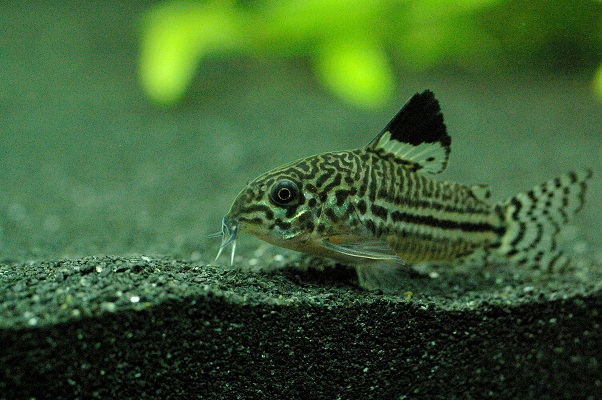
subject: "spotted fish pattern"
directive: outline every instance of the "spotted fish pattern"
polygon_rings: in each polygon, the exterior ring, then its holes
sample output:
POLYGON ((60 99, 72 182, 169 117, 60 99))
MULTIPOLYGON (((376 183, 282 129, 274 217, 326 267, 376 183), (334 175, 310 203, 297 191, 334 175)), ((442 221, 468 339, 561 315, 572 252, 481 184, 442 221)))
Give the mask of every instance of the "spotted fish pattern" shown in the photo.
POLYGON ((552 270, 568 262, 555 241, 558 231, 582 208, 587 180, 593 175, 591 170, 571 172, 497 204, 488 204, 489 189, 482 185, 469 186, 435 179, 434 175, 446 169, 451 144, 438 103, 432 92, 428 90, 413 96, 385 128, 367 146, 356 150, 326 153, 302 159, 267 172, 252 181, 240 192, 222 223, 222 244, 218 256, 226 246, 232 245, 232 262, 237 237, 240 232, 247 232, 275 245, 331 259, 356 267, 361 287, 372 290, 394 291, 400 288, 399 270, 417 262, 444 262, 462 258, 483 249, 509 258, 512 262, 532 268, 552 270))

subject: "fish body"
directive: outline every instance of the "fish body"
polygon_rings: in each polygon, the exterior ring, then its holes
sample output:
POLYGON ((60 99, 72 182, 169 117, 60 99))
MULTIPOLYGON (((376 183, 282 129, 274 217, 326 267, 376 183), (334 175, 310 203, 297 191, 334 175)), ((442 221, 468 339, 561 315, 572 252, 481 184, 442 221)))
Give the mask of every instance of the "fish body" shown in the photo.
POLYGON ((489 190, 484 185, 469 186, 435 179, 435 175, 445 169, 450 152, 451 138, 447 135, 439 105, 432 92, 426 91, 413 96, 385 128, 365 147, 351 151, 331 152, 305 158, 269 171, 252 181, 240 192, 223 221, 221 252, 228 244, 235 243, 239 232, 247 232, 275 245, 314 255, 333 259, 356 268, 361 287, 393 292, 400 286, 398 270, 411 263, 449 261, 467 256, 481 249, 495 251, 516 263, 549 270, 566 261, 557 247, 555 237, 560 228, 582 207, 587 178, 591 177, 591 171, 571 172, 498 204, 488 204, 489 190))

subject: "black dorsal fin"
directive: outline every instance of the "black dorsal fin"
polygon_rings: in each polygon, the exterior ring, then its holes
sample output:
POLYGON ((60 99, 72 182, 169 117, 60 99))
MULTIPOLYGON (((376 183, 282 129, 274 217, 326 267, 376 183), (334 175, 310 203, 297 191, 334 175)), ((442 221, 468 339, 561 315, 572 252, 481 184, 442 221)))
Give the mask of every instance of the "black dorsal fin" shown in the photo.
POLYGON ((424 92, 415 94, 404 106, 387 125, 380 134, 375 137, 367 146, 368 150, 390 154, 424 172, 435 173, 441 173, 446 167, 450 151, 451 139, 447 134, 439 104, 430 90, 425 90, 424 92))

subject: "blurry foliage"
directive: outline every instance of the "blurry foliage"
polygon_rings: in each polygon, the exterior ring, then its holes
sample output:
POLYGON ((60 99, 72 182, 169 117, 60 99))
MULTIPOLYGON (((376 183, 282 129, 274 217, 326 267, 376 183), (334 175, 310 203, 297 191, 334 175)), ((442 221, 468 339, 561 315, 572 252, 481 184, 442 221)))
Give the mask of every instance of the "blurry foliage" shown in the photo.
POLYGON ((602 99, 602 67, 593 73, 602 58, 602 1, 513 0, 348 0, 343 3, 332 0, 228 0, 184 1, 165 2, 147 11, 143 18, 140 60, 140 79, 146 93, 158 104, 173 104, 181 100, 198 71, 203 59, 210 57, 247 56, 302 57, 310 60, 317 76, 325 87, 340 98, 362 107, 380 107, 394 96, 399 77, 396 71, 403 69, 425 70, 440 65, 451 65, 470 70, 533 68, 540 70, 569 72, 585 70, 593 76, 594 88, 602 99))

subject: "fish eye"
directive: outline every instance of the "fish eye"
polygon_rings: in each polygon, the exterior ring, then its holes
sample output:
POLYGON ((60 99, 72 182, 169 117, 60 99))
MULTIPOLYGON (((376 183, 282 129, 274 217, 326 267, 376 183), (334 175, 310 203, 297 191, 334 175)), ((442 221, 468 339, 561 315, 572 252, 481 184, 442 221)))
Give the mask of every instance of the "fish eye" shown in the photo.
POLYGON ((293 181, 286 179, 282 179, 277 182, 273 185, 271 189, 270 196, 271 201, 277 205, 284 206, 290 204, 298 199, 299 191, 298 187, 293 181))

